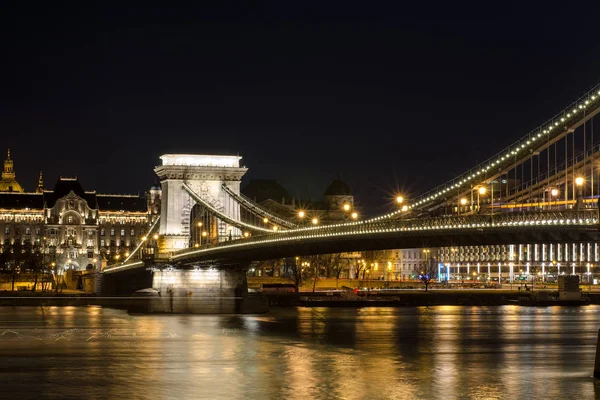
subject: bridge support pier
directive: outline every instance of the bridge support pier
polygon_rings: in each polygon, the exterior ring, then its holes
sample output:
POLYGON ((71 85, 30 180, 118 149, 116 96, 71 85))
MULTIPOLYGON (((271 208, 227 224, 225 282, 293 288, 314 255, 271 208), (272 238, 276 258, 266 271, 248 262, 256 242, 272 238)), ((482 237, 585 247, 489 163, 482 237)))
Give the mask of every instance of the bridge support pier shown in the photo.
POLYGON ((258 313, 268 311, 268 305, 261 295, 249 295, 246 274, 246 268, 236 267, 232 268, 202 268, 190 270, 176 269, 157 270, 153 272, 152 288, 158 291, 158 296, 153 296, 149 304, 148 312, 153 313, 215 314, 242 313, 258 313))

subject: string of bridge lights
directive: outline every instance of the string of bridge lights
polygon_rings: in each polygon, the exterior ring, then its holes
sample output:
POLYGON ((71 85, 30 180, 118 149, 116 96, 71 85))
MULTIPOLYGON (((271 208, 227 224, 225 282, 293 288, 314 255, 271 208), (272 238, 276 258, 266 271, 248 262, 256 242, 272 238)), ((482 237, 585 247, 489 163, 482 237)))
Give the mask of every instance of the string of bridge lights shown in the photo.
MULTIPOLYGON (((429 231, 436 230, 461 229, 504 228, 510 228, 524 226, 556 226, 561 225, 584 226, 592 225, 599 223, 597 218, 575 218, 571 219, 555 219, 533 220, 506 221, 464 224, 455 224, 412 226, 405 226, 384 228, 380 227, 370 227, 353 231, 337 232, 316 232, 311 234, 293 235, 298 231, 285 231, 291 235, 272 235, 264 236, 250 240, 232 242, 212 248, 187 250, 172 256, 172 260, 176 260, 194 255, 200 255, 204 253, 213 253, 225 249, 241 247, 246 247, 255 245, 275 243, 312 239, 322 239, 343 236, 353 236, 367 234, 394 233, 401 232, 429 231)), ((331 228, 330 224, 327 228, 331 228)))

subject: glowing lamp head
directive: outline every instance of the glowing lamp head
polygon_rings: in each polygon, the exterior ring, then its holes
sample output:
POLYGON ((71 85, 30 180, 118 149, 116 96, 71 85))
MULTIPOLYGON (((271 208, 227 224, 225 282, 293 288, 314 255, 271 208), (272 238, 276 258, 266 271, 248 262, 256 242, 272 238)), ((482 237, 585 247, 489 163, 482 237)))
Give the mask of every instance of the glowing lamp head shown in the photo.
POLYGON ((243 234, 245 238, 248 238, 250 236, 249 232, 244 232, 244 234, 243 234))
POLYGON ((401 203, 403 203, 403 199, 404 200, 402 196, 397 196, 396 201, 396 202, 400 204, 401 203))
POLYGON ((319 222, 317 218, 313 218, 312 220, 312 224, 316 225, 319 222))
POLYGON ((304 218, 305 216, 305 212, 301 210, 301 211, 298 212, 298 217, 300 218, 304 218))
POLYGON ((265 217, 264 219, 263 217, 263 223, 267 224, 269 221, 269 219, 265 217))
POLYGON ((142 238, 142 241, 146 241, 147 239, 146 235, 145 237, 144 235, 142 238))
POLYGON ((401 211, 406 212, 408 210, 408 206, 404 205, 403 207, 402 205, 401 211))
POLYGON ((273 231, 275 231, 275 233, 278 229, 278 227, 277 226, 273 226, 273 231))
POLYGON ((153 237, 154 240, 158 240, 159 236, 158 234, 154 234, 153 237))
POLYGON ((343 206, 343 210, 345 211, 349 211, 350 209, 350 205, 347 203, 346 202, 343 206))
POLYGON ((551 195, 555 197, 558 195, 558 190, 556 189, 552 189, 551 191, 551 195))
POLYGON ((356 219, 358 218, 358 214, 357 212, 353 212, 351 215, 352 219, 356 219))
POLYGON ((582 186, 584 182, 584 178, 582 177, 576 177, 575 182, 577 186, 582 186))
POLYGON ((201 222, 197 222, 197 226, 200 227, 204 224, 201 222))
POLYGON ((485 195, 485 194, 487 190, 485 187, 480 187, 478 190, 479 194, 481 195, 485 195))
POLYGON ((467 204, 467 199, 465 198, 463 198, 460 200, 460 204, 464 206, 465 205, 467 204))
POLYGON ((203 231, 202 234, 203 237, 206 237, 207 236, 207 232, 205 231, 203 231))

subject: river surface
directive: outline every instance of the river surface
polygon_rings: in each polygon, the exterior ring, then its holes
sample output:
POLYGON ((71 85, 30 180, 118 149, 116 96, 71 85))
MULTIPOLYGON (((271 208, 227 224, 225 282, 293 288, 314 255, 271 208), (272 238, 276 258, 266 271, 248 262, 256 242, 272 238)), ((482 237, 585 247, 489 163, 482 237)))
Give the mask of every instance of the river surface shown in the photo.
POLYGON ((592 377, 600 316, 600 306, 531 308, 513 306, 491 307, 442 306, 438 307, 341 309, 314 308, 293 308, 277 309, 266 315, 165 315, 129 315, 123 311, 98 307, 0 307, 0 397, 10 399, 24 398, 183 399, 570 399, 600 399, 600 387, 592 377))

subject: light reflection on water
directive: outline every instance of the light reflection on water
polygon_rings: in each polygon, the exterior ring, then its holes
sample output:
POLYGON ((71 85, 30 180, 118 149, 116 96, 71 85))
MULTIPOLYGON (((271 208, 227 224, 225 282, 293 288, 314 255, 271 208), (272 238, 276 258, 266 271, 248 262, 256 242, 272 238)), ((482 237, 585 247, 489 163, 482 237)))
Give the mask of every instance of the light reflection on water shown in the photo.
POLYGON ((0 307, 0 391, 2 398, 146 398, 159 399, 182 398, 285 398, 407 399, 456 398, 490 399, 499 398, 593 398, 600 395, 600 389, 591 377, 600 320, 599 307, 593 306, 579 308, 445 307, 340 309, 298 308, 278 309, 261 316, 228 315, 132 316, 122 311, 95 307, 0 307))

